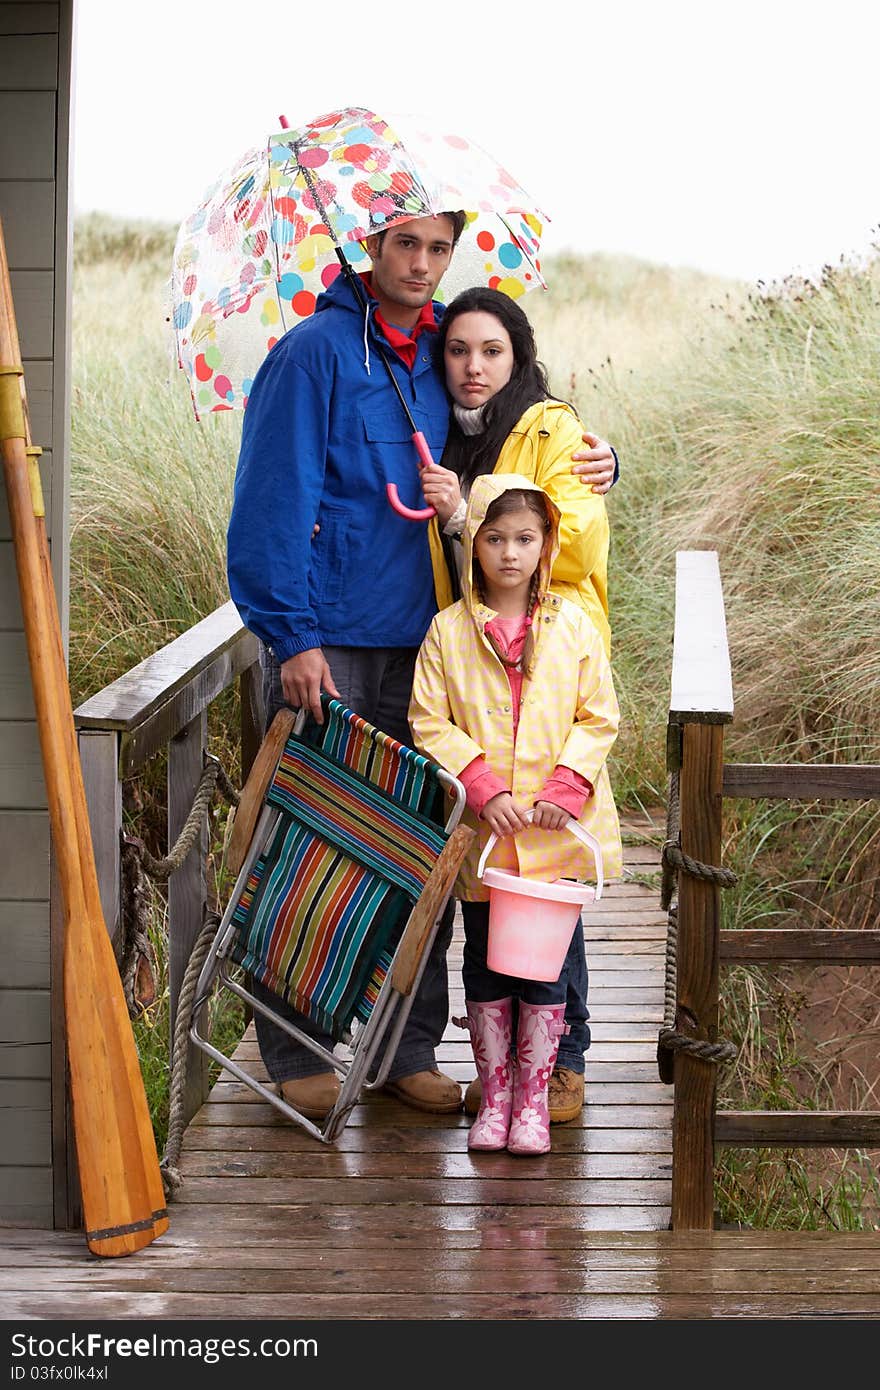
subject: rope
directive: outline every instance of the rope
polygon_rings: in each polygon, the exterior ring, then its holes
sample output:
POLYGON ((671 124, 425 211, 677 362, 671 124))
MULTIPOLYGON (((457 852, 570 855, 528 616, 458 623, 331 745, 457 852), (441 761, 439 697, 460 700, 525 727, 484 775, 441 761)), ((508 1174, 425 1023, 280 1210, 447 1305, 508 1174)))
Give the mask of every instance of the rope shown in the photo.
POLYGON ((123 935, 120 969, 124 994, 130 1018, 135 1021, 155 1002, 156 992, 157 965, 154 947, 149 935, 150 906, 149 893, 140 858, 129 838, 123 833, 121 837, 121 892, 120 913, 123 935))
POLYGON ((217 787, 231 804, 237 805, 240 797, 229 781, 218 760, 210 755, 206 755, 207 761, 196 791, 191 809, 174 845, 163 859, 156 859, 150 854, 143 842, 135 837, 128 837, 129 843, 135 847, 144 869, 156 881, 167 881, 171 874, 182 865, 197 839, 215 791, 217 787))
POLYGON ((691 1037, 676 1030, 675 1023, 677 1008, 677 942, 678 920, 677 885, 679 872, 717 885, 721 888, 731 887, 738 881, 736 873, 722 867, 705 864, 684 853, 680 847, 680 807, 679 772, 670 773, 667 807, 666 838, 662 850, 661 908, 667 911, 667 935, 664 989, 664 1019, 658 1035, 657 1061, 660 1078, 667 1085, 673 1081, 673 1053, 684 1052, 718 1066, 736 1056, 735 1046, 727 1040, 711 1041, 691 1037))
POLYGON ((203 927, 194 944, 184 976, 178 1001, 171 1057, 171 1075, 169 1091, 169 1120, 165 1151, 160 1166, 167 1197, 172 1198, 183 1182, 178 1166, 185 1128, 184 1109, 189 1032, 196 985, 219 925, 220 915, 210 910, 205 916, 203 927))
MULTIPOLYGON (((145 875, 159 882, 166 882, 183 863, 193 847, 205 821, 210 803, 217 789, 231 805, 239 805, 240 796, 217 759, 206 754, 206 763, 196 791, 191 809, 175 843, 163 859, 153 858, 141 839, 122 834, 122 911, 125 941, 121 971, 130 1017, 137 1018, 145 1009, 137 997, 137 980, 141 960, 148 960, 155 980, 155 955, 148 935, 149 897, 145 875)), ((219 914, 209 910, 191 952, 180 991, 171 1050, 169 1093, 169 1122, 165 1153, 160 1167, 167 1197, 173 1196, 183 1180, 177 1167, 185 1126, 183 1115, 190 1026, 195 987, 220 921, 219 914)))

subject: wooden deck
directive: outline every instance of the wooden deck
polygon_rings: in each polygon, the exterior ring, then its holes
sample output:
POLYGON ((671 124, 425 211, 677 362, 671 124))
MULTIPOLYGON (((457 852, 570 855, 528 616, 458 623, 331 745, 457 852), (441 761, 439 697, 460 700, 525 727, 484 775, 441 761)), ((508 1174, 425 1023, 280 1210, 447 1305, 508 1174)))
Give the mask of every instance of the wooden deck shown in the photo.
MULTIPOLYGON (((656 1035, 663 1008, 665 917, 657 908, 657 848, 638 841, 627 846, 625 880, 611 888, 586 925, 593 1041, 587 1064, 588 1102, 580 1119, 553 1129, 553 1152, 537 1160, 466 1151, 467 1118, 421 1115, 384 1096, 370 1097, 354 1112, 336 1147, 321 1146, 232 1079, 221 1079, 188 1130, 181 1167, 185 1178, 166 1235, 130 1260, 95 1260, 77 1234, 4 1231, 0 1256, 0 1318, 55 1319, 520 1319, 880 1317, 880 1236, 728 1231, 674 1234, 669 1231, 671 1090, 657 1080, 656 1035)), ((474 1074, 465 1035, 450 1026, 440 1056, 442 1068, 465 1082, 474 1074)), ((452 1013, 462 1012, 459 930, 450 953, 452 1013)), ((647 820, 629 820, 629 840, 657 832, 647 820)), ((254 1038, 247 1034, 238 1052, 259 1066, 254 1038)))

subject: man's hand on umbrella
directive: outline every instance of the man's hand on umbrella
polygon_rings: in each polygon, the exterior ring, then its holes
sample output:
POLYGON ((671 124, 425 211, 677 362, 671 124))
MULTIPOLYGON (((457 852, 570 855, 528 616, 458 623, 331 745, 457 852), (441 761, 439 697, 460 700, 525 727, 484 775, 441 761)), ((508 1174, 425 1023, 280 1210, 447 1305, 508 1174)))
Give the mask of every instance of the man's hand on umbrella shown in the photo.
POLYGON ((441 527, 445 524, 456 510, 462 500, 458 477, 454 472, 434 463, 422 469, 420 476, 420 482, 426 503, 435 508, 441 527))
POLYGON ((295 708, 308 707, 318 724, 324 724, 320 697, 322 688, 331 696, 338 699, 342 698, 334 683, 328 663, 321 648, 313 648, 297 654, 287 659, 280 667, 282 689, 287 703, 295 708))
POLYGON ((614 475, 615 461, 611 447, 607 442, 588 432, 584 432, 582 437, 588 448, 579 450, 572 455, 573 462, 572 473, 579 476, 582 485, 589 486, 594 493, 605 494, 611 487, 614 475))

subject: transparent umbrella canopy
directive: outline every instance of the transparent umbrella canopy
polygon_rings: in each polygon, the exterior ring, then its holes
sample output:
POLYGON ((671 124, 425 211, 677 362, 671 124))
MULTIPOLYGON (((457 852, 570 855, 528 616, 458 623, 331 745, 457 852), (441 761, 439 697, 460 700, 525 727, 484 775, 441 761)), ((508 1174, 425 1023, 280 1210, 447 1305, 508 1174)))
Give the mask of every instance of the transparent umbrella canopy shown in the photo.
POLYGON ((459 209, 467 214, 467 225, 436 297, 449 300, 463 288, 484 283, 516 298, 544 284, 540 267, 540 241, 545 217, 519 183, 483 149, 465 137, 415 117, 394 117, 394 123, 364 108, 352 107, 330 113, 296 129, 280 129, 242 156, 216 182, 180 227, 174 253, 171 290, 171 314, 179 363, 188 379, 196 415, 245 407, 255 372, 274 343, 290 328, 313 313, 318 295, 342 272, 342 257, 356 271, 370 268, 363 242, 370 235, 405 220, 459 209))

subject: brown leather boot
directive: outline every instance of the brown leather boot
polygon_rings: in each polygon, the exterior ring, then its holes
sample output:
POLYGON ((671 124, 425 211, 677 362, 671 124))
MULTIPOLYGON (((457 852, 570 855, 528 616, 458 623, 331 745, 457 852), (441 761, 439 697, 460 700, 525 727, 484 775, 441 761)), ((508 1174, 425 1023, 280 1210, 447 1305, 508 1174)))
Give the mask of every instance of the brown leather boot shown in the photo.
POLYGON ((294 1108, 309 1119, 323 1119, 332 1108, 338 1098, 340 1090, 340 1082, 335 1072, 322 1072, 300 1078, 291 1078, 281 1083, 278 1088, 280 1095, 294 1108))
POLYGON ((551 1075, 548 1084, 548 1108, 551 1123, 560 1123, 568 1121, 579 1115, 584 1103, 585 1085, 584 1076, 564 1067, 556 1067, 551 1075))
POLYGON ((400 1077, 386 1083, 381 1089, 412 1108, 432 1113, 454 1113, 461 1109, 461 1089, 458 1083, 435 1069, 400 1077))
MULTIPOLYGON (((548 1109, 551 1124, 565 1122, 574 1118, 579 1114, 584 1102, 584 1076, 563 1067, 557 1067, 551 1075, 548 1085, 548 1109)), ((481 1088, 479 1078, 475 1078, 466 1089, 464 1099, 464 1108, 467 1114, 477 1115, 481 1102, 481 1088)))

